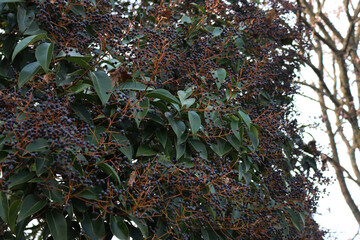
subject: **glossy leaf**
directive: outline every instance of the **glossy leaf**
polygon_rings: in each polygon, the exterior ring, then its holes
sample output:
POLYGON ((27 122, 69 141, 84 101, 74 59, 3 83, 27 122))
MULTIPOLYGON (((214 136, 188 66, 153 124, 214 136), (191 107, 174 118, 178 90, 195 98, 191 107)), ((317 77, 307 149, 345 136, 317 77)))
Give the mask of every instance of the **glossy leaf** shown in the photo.
POLYGON ((67 240, 67 225, 64 215, 59 212, 55 210, 51 211, 48 211, 46 214, 46 223, 54 240, 67 240))
POLYGON ((174 96, 167 90, 163 89, 155 89, 147 94, 147 97, 151 97, 160 99, 166 101, 170 103, 175 103, 180 105, 180 103, 178 99, 174 96))
POLYGON ((122 240, 130 240, 130 237, 129 230, 123 218, 118 216, 111 216, 110 221, 110 228, 112 233, 118 238, 122 240))
POLYGON ((91 78, 93 82, 95 90, 101 101, 104 106, 110 98, 110 93, 112 90, 112 84, 110 79, 108 75, 103 71, 98 71, 94 72, 91 72, 91 78))
POLYGON ((248 128, 249 129, 250 129, 251 121, 250 117, 249 116, 249 115, 244 112, 240 110, 238 110, 238 113, 239 115, 242 119, 248 128))
POLYGON ((144 221, 134 217, 129 216, 131 217, 128 218, 130 218, 132 222, 133 221, 140 230, 145 240, 146 238, 147 240, 149 233, 149 232, 148 228, 146 224, 146 222, 144 222, 144 221))
POLYGON ((128 139, 124 136, 121 134, 112 134, 112 138, 120 145, 119 148, 119 149, 128 159, 132 159, 133 155, 133 148, 130 143, 128 139))
POLYGON ((217 69, 217 70, 213 72, 213 77, 217 79, 218 81, 223 82, 225 81, 226 75, 226 70, 222 68, 221 68, 217 69))
POLYGON ((249 132, 248 130, 248 134, 253 146, 254 150, 256 150, 259 144, 259 136, 258 129, 253 125, 251 125, 250 130, 249 132))
POLYGON ((188 113, 188 117, 192 133, 192 134, 196 134, 200 128, 201 124, 201 120, 199 115, 194 111, 189 111, 188 113))
POLYGON ((101 239, 104 237, 105 233, 105 229, 104 224, 101 218, 100 217, 96 219, 90 219, 89 215, 87 214, 85 214, 84 218, 81 222, 81 224, 84 230, 85 230, 85 234, 91 239, 101 239))
POLYGON ((164 148, 165 148, 168 136, 167 135, 166 131, 161 129, 157 129, 156 132, 156 134, 157 138, 163 147, 164 148))
POLYGON ((33 23, 35 16, 35 15, 34 11, 27 12, 26 9, 19 5, 17 9, 17 20, 20 32, 25 32, 29 26, 33 23))
POLYGON ((41 68, 38 62, 34 62, 25 66, 21 71, 19 75, 18 82, 18 87, 20 88, 34 76, 41 68))
POLYGON ((136 155, 137 157, 142 156, 153 156, 157 154, 157 152, 153 150, 149 147, 145 145, 140 145, 137 151, 136 155))
POLYGON ((188 108, 194 104, 196 100, 194 99, 196 98, 190 98, 188 99, 187 99, 182 102, 182 106, 188 108))
POLYGON ((218 36, 221 35, 222 31, 223 33, 223 29, 219 27, 215 27, 213 31, 212 32, 213 37, 214 36, 218 36))
POLYGON ((9 188, 11 188, 15 186, 19 185, 28 181, 34 177, 35 175, 36 174, 32 172, 28 172, 22 171, 24 172, 20 172, 11 176, 9 180, 10 180, 9 188))
POLYGON ((134 116, 136 122, 138 127, 139 127, 142 120, 143 119, 145 118, 148 112, 150 107, 150 103, 149 99, 145 98, 137 104, 136 113, 134 116))
POLYGON ((87 124, 92 125, 93 125, 93 122, 91 114, 86 108, 79 104, 72 104, 71 107, 76 113, 80 118, 82 120, 86 122, 87 124))
POLYGON ((170 122, 171 126, 178 138, 182 136, 182 135, 185 131, 186 126, 185 126, 184 122, 183 122, 179 120, 175 120, 170 122))
POLYGON ((290 214, 291 223, 292 222, 296 229, 300 232, 302 231, 302 226, 300 222, 301 219, 300 219, 299 215, 295 213, 292 209, 289 208, 285 210, 290 214))
POLYGON ((124 90, 132 90, 141 91, 149 90, 153 89, 144 84, 136 81, 127 81, 129 82, 122 83, 119 87, 119 89, 124 90))
POLYGON ((44 70, 46 72, 50 71, 49 70, 49 66, 51 62, 53 54, 54 48, 54 44, 52 43, 41 43, 36 49, 35 54, 37 61, 44 70))
POLYGON ((176 158, 177 160, 181 158, 184 154, 186 149, 185 144, 177 144, 176 147, 176 158))
POLYGON ((119 183, 121 183, 118 173, 115 170, 115 169, 108 164, 106 163, 101 163, 103 164, 99 164, 99 167, 109 176, 113 179, 117 181, 119 183))
POLYGON ((16 221, 20 207, 21 207, 21 202, 20 200, 16 200, 11 203, 8 213, 8 223, 9 227, 13 233, 15 231, 16 221))
POLYGON ((36 196, 32 194, 28 195, 27 195, 23 201, 19 214, 17 221, 18 222, 19 222, 32 215, 38 212, 45 207, 45 206, 47 202, 46 200, 43 200, 36 196))
POLYGON ((183 103, 186 99, 190 97, 192 93, 192 91, 190 88, 185 91, 179 90, 177 93, 179 97, 181 103, 183 103))
POLYGON ((232 148, 229 144, 224 141, 225 140, 218 139, 216 143, 217 144, 210 144, 210 148, 219 156, 221 157, 229 152, 232 148))
POLYGON ((0 216, 1 218, 4 222, 8 222, 8 216, 9 206, 7 198, 5 194, 1 190, 0 195, 0 216))
POLYGON ((200 153, 200 157, 201 157, 205 159, 207 159, 208 155, 206 147, 204 143, 199 140, 198 140, 193 139, 189 140, 190 144, 193 146, 196 151, 200 153))
POLYGON ((180 20, 181 23, 187 23, 191 24, 193 22, 191 18, 187 15, 183 15, 181 19, 180 20))
POLYGON ((38 152, 45 151, 49 144, 47 140, 43 138, 39 138, 33 141, 33 142, 28 144, 26 148, 26 151, 31 152, 38 152))
POLYGON ((48 38, 47 37, 47 35, 43 33, 36 35, 27 37, 20 41, 16 46, 12 55, 12 60, 14 60, 17 54, 22 50, 28 46, 35 43, 40 40, 48 38))

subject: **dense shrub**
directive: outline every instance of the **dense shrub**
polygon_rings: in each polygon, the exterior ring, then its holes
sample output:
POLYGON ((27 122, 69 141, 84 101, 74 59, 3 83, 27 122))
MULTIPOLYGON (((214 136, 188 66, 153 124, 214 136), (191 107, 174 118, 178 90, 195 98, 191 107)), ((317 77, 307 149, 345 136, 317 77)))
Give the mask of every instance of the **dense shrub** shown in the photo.
POLYGON ((304 30, 300 25, 284 20, 296 12, 295 5, 286 1, 269 1, 263 5, 256 1, 144 1, 138 4, 122 1, 35 0, 31 1, 2 0, 0 5, 1 17, 0 112, 0 163, 2 177, 0 181, 0 226, 6 239, 30 239, 40 236, 44 239, 109 239, 114 235, 121 239, 194 239, 238 239, 321 238, 322 234, 312 219, 318 194, 311 179, 303 171, 299 161, 314 163, 314 157, 298 149, 302 146, 295 120, 290 120, 292 96, 297 89, 292 83, 295 71, 301 62, 298 52, 299 46, 304 46, 304 30))

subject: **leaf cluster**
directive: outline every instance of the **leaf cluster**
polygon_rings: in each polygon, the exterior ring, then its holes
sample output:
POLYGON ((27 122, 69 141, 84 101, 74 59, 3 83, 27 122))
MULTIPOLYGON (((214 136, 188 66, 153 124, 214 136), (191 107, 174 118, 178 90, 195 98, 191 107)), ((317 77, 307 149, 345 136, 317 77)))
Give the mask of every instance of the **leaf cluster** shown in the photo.
POLYGON ((6 239, 94 239, 110 239, 114 236, 121 239, 256 239, 303 238, 322 235, 312 218, 318 194, 312 183, 297 166, 299 154, 295 151, 296 124, 289 120, 292 96, 296 89, 293 85, 294 72, 302 62, 297 50, 302 43, 303 36, 300 25, 290 26, 280 17, 297 10, 288 1, 268 1, 277 10, 271 22, 259 3, 245 0, 224 2, 212 1, 145 1, 138 3, 122 1, 90 1, 44 0, 26 1, 1 0, 0 5, 1 24, 0 103, 0 165, 1 169, 0 190, 0 226, 6 239))

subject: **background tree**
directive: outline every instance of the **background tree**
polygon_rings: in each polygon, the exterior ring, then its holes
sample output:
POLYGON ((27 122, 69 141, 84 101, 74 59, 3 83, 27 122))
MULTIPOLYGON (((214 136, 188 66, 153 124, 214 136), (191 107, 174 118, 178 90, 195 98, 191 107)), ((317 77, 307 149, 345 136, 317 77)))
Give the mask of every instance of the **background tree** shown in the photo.
POLYGON ((323 163, 329 162, 335 170, 337 180, 341 189, 342 193, 356 220, 360 225, 360 213, 358 205, 360 203, 354 199, 349 188, 349 181, 360 187, 359 155, 360 141, 359 119, 360 83, 360 62, 358 48, 359 50, 360 28, 359 21, 360 5, 359 1, 346 0, 337 2, 335 12, 330 12, 330 9, 334 10, 333 1, 317 0, 318 1, 298 0, 298 2, 303 8, 301 15, 301 19, 312 31, 313 37, 312 42, 314 57, 310 58, 306 61, 307 65, 313 70, 317 77, 313 82, 309 79, 302 83, 315 91, 318 96, 318 101, 321 107, 322 121, 326 129, 330 145, 331 152, 329 155, 323 154, 321 156, 323 163), (348 155, 347 156, 340 153, 338 140, 346 146, 348 155))
POLYGON ((121 239, 235 239, 322 238, 322 233, 313 219, 318 193, 313 184, 318 175, 308 179, 298 161, 315 157, 300 150, 303 146, 297 131, 296 121, 291 121, 292 99, 296 89, 293 84, 294 74, 302 60, 298 50, 303 44, 303 30, 300 24, 288 25, 283 18, 297 11, 295 5, 287 1, 267 1, 266 7, 275 11, 264 10, 256 1, 144 1, 135 6, 126 1, 2 0, 0 7, 1 14, 0 127, 1 190, 0 197, 0 223, 2 239, 33 239, 39 236, 44 239, 111 239, 114 235, 121 239))

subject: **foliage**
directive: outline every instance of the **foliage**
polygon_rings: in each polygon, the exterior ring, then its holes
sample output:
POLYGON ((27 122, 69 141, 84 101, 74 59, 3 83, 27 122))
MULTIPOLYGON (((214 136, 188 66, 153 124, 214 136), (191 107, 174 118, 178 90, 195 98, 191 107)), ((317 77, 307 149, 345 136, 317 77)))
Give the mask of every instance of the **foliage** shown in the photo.
POLYGON ((302 61, 297 51, 303 40, 301 25, 288 25, 283 17, 296 11, 292 3, 285 1, 268 2, 266 6, 277 9, 270 18, 263 6, 251 1, 181 1, 145 1, 137 5, 122 1, 87 1, 45 0, 23 1, 1 0, 1 34, 0 128, 1 191, 0 224, 6 239, 31 239, 37 236, 44 239, 111 239, 114 235, 121 239, 236 239, 322 238, 312 217, 318 195, 312 183, 297 164, 303 153, 296 148, 300 143, 295 121, 289 121, 292 97, 296 89, 293 84, 294 72, 302 61))

